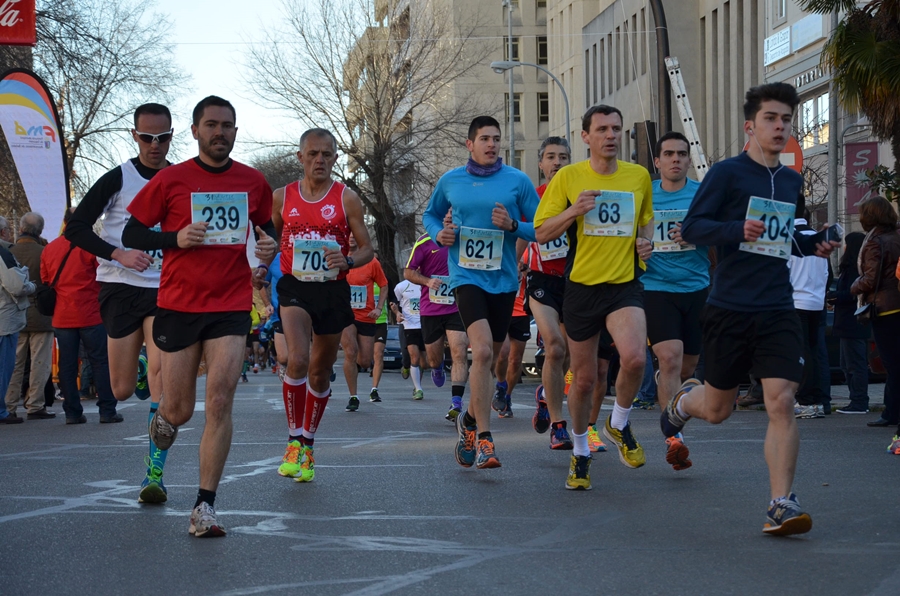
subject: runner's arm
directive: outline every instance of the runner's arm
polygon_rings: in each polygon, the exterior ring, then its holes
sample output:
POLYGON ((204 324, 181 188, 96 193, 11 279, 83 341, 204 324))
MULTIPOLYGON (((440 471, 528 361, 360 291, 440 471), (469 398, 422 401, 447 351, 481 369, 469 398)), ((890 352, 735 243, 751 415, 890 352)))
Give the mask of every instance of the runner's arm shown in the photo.
POLYGON ((723 170, 721 164, 716 164, 709 171, 704 178, 682 223, 681 232, 682 239, 688 243, 700 246, 720 246, 745 242, 744 224, 746 220, 718 221, 717 215, 730 194, 738 191, 731 188, 729 171, 723 170))
POLYGON ((358 248, 353 258, 355 269, 370 262, 374 257, 374 250, 363 217, 363 210, 361 200, 356 193, 346 188, 343 201, 346 218, 348 225, 356 240, 358 248))
POLYGON ((172 248, 178 248, 178 232, 161 232, 153 231, 132 215, 123 231, 122 238, 123 245, 127 247, 143 250, 152 250, 172 248))
POLYGON ((73 213, 65 230, 65 237, 73 244, 101 258, 112 261, 120 249, 102 239, 94 232, 93 227, 96 222, 104 212, 112 197, 121 190, 123 182, 122 169, 117 167, 100 177, 94 185, 89 189, 73 213))

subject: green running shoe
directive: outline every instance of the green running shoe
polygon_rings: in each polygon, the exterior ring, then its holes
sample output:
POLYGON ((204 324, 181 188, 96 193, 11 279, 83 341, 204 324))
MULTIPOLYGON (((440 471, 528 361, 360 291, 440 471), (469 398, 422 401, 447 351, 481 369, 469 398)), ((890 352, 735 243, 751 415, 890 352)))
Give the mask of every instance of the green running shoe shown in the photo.
POLYGON ((292 440, 287 445, 285 453, 283 457, 282 462, 278 469, 278 474, 285 477, 297 478, 301 472, 300 461, 302 446, 299 440, 292 440))
POLYGON ((167 491, 162 480, 163 468, 153 465, 149 456, 145 456, 145 462, 148 467, 146 476, 141 485, 141 490, 139 494, 139 503, 149 503, 158 504, 167 502, 167 491))
POLYGON ((310 482, 314 479, 315 475, 313 451, 313 447, 304 445, 301 449, 300 462, 300 474, 294 478, 296 482, 310 482))

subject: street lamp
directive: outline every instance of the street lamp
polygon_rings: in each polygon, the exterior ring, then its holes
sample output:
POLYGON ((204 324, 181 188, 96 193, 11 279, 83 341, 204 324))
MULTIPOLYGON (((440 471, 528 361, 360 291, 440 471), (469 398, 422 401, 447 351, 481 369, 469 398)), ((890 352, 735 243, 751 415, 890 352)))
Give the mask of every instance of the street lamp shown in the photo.
POLYGON ((514 61, 495 61, 490 64, 491 69, 497 74, 501 74, 518 66, 528 66, 536 68, 546 73, 557 85, 562 95, 565 106, 565 116, 566 138, 571 150, 572 143, 570 130, 571 124, 570 120, 569 103, 565 89, 560 81, 552 72, 540 65, 533 63, 514 61))

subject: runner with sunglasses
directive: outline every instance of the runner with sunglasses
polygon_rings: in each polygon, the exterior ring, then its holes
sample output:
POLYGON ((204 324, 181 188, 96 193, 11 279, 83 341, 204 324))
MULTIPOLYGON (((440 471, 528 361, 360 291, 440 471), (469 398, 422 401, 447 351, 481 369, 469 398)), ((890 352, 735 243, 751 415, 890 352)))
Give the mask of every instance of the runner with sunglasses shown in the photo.
MULTIPOLYGON (((99 297, 102 318, 108 336, 109 372, 113 393, 118 400, 124 400, 136 393, 141 400, 151 396, 150 419, 156 411, 162 394, 159 350, 150 337, 156 309, 162 259, 162 250, 146 252, 123 248, 122 232, 130 216, 127 208, 138 192, 161 170, 170 164, 166 159, 173 133, 171 116, 168 108, 159 104, 149 103, 139 106, 134 113, 134 128, 131 132, 139 150, 138 155, 103 175, 89 190, 76 209, 65 231, 66 238, 75 245, 98 257, 97 280, 102 285, 99 297), (99 235, 93 231, 93 225, 104 215, 99 235), (140 353, 146 341, 146 357, 140 353)), ((149 456, 145 456, 147 471, 141 487, 139 502, 162 503, 168 498, 162 477, 167 451, 159 449, 149 440, 149 456)))

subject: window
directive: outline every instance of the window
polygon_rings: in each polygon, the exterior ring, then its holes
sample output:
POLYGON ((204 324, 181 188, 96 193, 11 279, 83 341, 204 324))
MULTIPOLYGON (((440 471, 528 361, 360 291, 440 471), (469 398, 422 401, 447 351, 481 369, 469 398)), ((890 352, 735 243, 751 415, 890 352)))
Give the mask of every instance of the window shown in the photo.
POLYGON ((774 15, 775 19, 784 19, 786 16, 786 8, 787 0, 773 0, 774 6, 774 15))
POLYGON ((515 150, 515 158, 513 162, 510 162, 508 149, 505 154, 506 156, 504 161, 508 165, 521 170, 524 157, 524 150, 515 150))
POLYGON ((803 149, 808 149, 818 145, 827 144, 829 139, 829 94, 825 92, 817 96, 803 100, 798 111, 796 135, 803 149))
POLYGON ((545 8, 546 10, 547 4, 546 0, 537 0, 536 5, 537 8, 545 8))
POLYGON ((542 65, 548 65, 548 42, 546 36, 538 36, 537 39, 537 64, 542 65))
POLYGON ((512 37, 512 57, 509 57, 509 37, 505 36, 504 35, 503 42, 504 60, 519 61, 519 37, 512 37))
POLYGON ((545 92, 540 92, 537 94, 538 98, 538 102, 539 122, 549 122, 549 94, 545 92))
MULTIPOLYGON (((514 122, 521 122, 521 93, 515 93, 513 97, 514 122)), ((505 114, 505 118, 506 122, 509 122, 509 93, 504 94, 505 114)))

